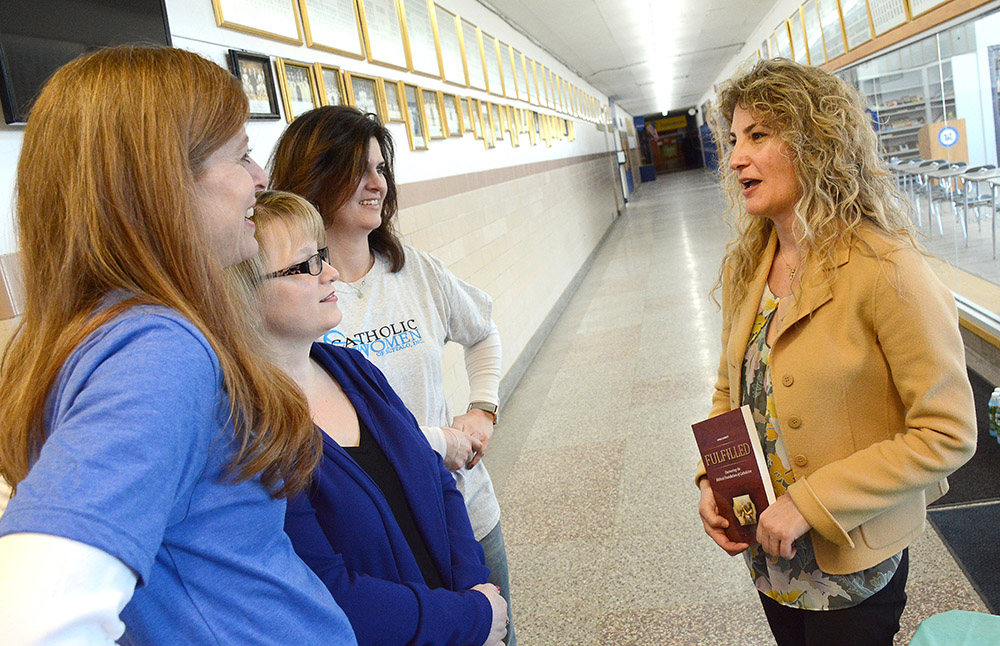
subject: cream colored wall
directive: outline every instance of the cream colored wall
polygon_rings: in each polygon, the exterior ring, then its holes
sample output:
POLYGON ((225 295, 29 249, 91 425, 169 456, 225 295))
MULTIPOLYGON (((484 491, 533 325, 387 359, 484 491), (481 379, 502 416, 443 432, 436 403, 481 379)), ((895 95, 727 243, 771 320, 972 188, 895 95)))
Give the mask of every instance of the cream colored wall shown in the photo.
MULTIPOLYGON (((616 216, 614 195, 617 170, 608 158, 596 158, 407 208, 400 212, 399 223, 405 242, 439 257, 457 276, 489 293, 494 298, 494 319, 500 331, 503 347, 503 372, 505 376, 579 270, 587 260, 616 216)), ((468 400, 468 384, 461 347, 450 343, 444 358, 445 386, 452 412, 464 412, 468 400)))

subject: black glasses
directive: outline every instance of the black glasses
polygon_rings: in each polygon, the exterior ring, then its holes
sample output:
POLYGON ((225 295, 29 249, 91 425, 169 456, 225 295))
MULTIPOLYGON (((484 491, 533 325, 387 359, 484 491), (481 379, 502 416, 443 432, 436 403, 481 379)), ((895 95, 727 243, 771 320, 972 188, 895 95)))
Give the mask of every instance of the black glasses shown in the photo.
POLYGON ((266 279, 296 275, 301 274, 308 274, 314 276, 318 276, 322 270, 322 263, 325 262, 329 264, 329 254, 328 247, 324 247, 304 261, 291 266, 284 269, 266 274, 263 278, 266 279))

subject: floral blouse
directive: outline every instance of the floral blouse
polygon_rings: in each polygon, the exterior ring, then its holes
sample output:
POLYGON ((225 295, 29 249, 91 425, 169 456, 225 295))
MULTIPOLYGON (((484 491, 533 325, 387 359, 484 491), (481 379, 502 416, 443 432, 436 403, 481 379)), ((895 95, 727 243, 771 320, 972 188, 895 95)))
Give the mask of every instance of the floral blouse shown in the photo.
MULTIPOLYGON (((856 605, 882 589, 895 573, 901 558, 901 552, 866 570, 845 575, 828 574, 821 571, 816 561, 810 533, 795 541, 796 554, 789 560, 767 556, 759 544, 754 543, 744 554, 755 587, 762 593, 784 605, 807 610, 836 610, 856 605)), ((758 314, 752 328, 742 368, 743 373, 741 403, 751 407, 776 495, 780 497, 795 480, 780 432, 769 366, 770 347, 766 343, 767 331, 780 300, 765 287, 758 314)))

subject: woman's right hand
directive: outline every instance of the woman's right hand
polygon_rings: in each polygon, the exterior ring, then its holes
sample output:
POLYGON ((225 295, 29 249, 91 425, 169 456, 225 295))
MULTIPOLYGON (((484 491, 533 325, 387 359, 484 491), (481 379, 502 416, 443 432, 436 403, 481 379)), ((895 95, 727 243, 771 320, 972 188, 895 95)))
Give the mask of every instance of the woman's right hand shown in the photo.
POLYGON ((451 471, 455 471, 465 466, 482 447, 480 440, 459 429, 442 425, 442 430, 447 442, 447 446, 444 461, 446 468, 451 471))
POLYGON ((724 531, 728 526, 728 521, 718 513, 713 491, 707 477, 703 477, 699 482, 701 493, 699 505, 699 511, 706 533, 723 549, 732 556, 741 553, 750 546, 746 543, 737 543, 730 540, 724 531))
POLYGON ((500 646, 507 633, 507 603, 500 594, 498 587, 490 583, 483 583, 470 588, 485 595, 489 601, 492 609, 492 623, 490 632, 482 646, 500 646))

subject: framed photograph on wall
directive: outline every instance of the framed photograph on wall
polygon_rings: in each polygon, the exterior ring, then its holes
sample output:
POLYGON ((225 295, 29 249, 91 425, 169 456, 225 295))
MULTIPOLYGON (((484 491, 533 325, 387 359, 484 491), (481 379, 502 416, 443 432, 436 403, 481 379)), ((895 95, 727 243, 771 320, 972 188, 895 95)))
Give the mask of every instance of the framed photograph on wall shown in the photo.
POLYGON ((454 95, 445 93, 442 95, 445 117, 445 121, 447 128, 447 133, 449 137, 462 137, 464 129, 463 124, 462 103, 460 99, 454 95))
POLYGON ((240 50, 229 49, 229 61, 230 69, 236 77, 240 79, 244 90, 249 100, 250 119, 280 119, 277 94, 275 89, 270 58, 266 55, 253 53, 240 50))
POLYGON ((878 36, 894 28, 904 24, 907 20, 906 8, 904 0, 868 0, 869 10, 874 35, 878 36))
POLYGON ((277 41, 298 45, 303 43, 300 27, 299 8, 296 0, 212 0, 213 7, 217 26, 277 41))
POLYGON ((539 94, 535 61, 525 56, 525 70, 527 81, 528 102, 533 105, 539 105, 539 94))
POLYGON ((461 39, 459 34, 461 26, 456 15, 434 3, 434 11, 432 15, 439 58, 439 68, 445 82, 463 87, 467 87, 465 67, 461 39))
POLYGON ((380 79, 383 101, 385 108, 386 120, 389 122, 397 122, 406 123, 405 112, 403 107, 404 103, 402 96, 402 83, 399 81, 395 81, 384 79, 380 79))
POLYGON ((482 129, 484 144, 487 149, 494 148, 496 140, 493 122, 491 117, 488 103, 477 100, 477 108, 479 115, 479 120, 482 125, 482 129))
POLYGON ((298 0, 300 8, 306 43, 309 47, 340 54, 359 59, 365 59, 365 53, 359 8, 355 0, 298 0))
POLYGON ((439 59, 432 19, 430 10, 433 5, 427 0, 400 0, 400 5, 403 13, 404 35, 404 41, 407 49, 410 71, 437 79, 442 77, 439 63, 439 59))
POLYGON ((377 78, 356 74, 349 72, 345 72, 345 84, 347 91, 349 104, 363 112, 375 114, 384 122, 387 117, 383 112, 379 96, 377 78))
POLYGON ((419 90, 415 85, 404 83, 404 97, 406 108, 406 117, 407 135, 411 150, 424 150, 428 149, 427 126, 425 119, 423 106, 419 90))
POLYGON ((791 42, 795 55, 796 62, 805 65, 809 64, 808 52, 807 50, 802 15, 800 6, 787 20, 791 42))
POLYGON ((472 132, 474 136, 478 136, 476 127, 477 123, 475 117, 475 113, 473 99, 469 98, 463 98, 459 97, 459 103, 461 104, 463 117, 464 129, 467 132, 472 132))
POLYGON ((494 141, 504 139, 502 119, 499 106, 492 103, 487 103, 487 116, 490 122, 490 128, 494 141))
POLYGON ((519 99, 525 102, 529 102, 528 77, 524 54, 511 46, 512 64, 514 68, 517 79, 516 87, 519 99))
POLYGON ((483 58, 483 51, 479 36, 480 32, 479 28, 465 20, 461 18, 461 35, 463 51, 463 59, 465 63, 466 84, 472 88, 486 91, 486 73, 483 58))
POLYGON ((395 0, 358 0, 367 58, 369 62, 401 70, 408 71, 406 51, 404 42, 403 21, 395 0))
POLYGON ((307 63, 278 58, 276 62, 281 93, 285 109, 285 120, 290 123, 298 116, 320 105, 313 65, 307 63))
POLYGON ((437 91, 422 89, 421 91, 424 110, 426 116, 427 134, 430 139, 444 139, 447 135, 445 122, 443 113, 441 96, 437 91))
POLYGON ((348 103, 345 98, 345 87, 342 73, 339 67, 321 63, 315 63, 314 66, 318 84, 318 90, 321 104, 330 106, 347 105, 348 103))

